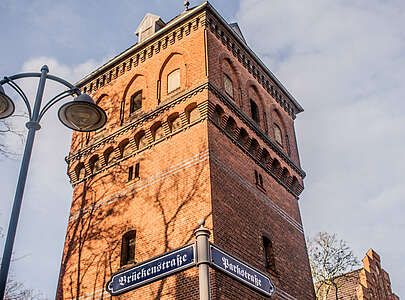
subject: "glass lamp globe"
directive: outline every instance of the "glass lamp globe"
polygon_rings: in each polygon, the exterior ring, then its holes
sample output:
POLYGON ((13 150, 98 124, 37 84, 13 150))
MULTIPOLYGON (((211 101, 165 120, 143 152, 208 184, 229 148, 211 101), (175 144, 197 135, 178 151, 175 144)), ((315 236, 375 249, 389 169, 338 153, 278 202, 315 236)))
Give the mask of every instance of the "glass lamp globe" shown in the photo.
POLYGON ((67 103, 60 107, 58 114, 60 121, 67 127, 77 131, 85 132, 94 131, 101 128, 106 124, 107 118, 106 114, 102 108, 95 104, 93 99, 89 95, 85 94, 81 94, 73 101, 67 103))
POLYGON ((4 90, 2 86, 0 84, 0 119, 6 118, 12 115, 15 109, 15 106, 11 98, 6 95, 4 90))

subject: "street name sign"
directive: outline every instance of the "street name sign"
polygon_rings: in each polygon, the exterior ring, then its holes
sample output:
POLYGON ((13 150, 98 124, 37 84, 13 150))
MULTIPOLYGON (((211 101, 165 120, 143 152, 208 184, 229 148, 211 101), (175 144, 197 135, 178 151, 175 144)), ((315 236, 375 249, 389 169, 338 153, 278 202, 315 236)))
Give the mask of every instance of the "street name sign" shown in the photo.
POLYGON ((275 287, 268 276, 259 271, 240 260, 222 250, 216 246, 210 243, 210 255, 211 263, 213 267, 236 279, 242 283, 259 292, 266 296, 270 297, 275 291, 275 287))
POLYGON ((112 295, 118 295, 137 288, 163 278, 188 268, 192 267, 196 264, 195 259, 195 245, 191 244, 174 250, 153 258, 130 268, 114 274, 108 282, 107 281, 106 290, 112 295))

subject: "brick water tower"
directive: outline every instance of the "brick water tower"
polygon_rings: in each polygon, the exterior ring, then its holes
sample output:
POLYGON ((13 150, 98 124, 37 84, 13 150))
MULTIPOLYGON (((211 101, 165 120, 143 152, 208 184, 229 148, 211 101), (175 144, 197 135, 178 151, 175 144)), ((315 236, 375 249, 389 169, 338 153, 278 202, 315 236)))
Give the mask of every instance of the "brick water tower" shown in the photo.
MULTIPOLYGON (((67 157, 68 173, 74 190, 59 278, 57 299, 198 299, 198 268, 192 268, 118 296, 111 296, 104 287, 114 273, 194 241, 193 231, 197 228, 199 219, 204 219, 211 232, 210 241, 268 275, 277 289, 272 299, 315 299, 298 202, 305 174, 300 165, 293 120, 303 109, 294 98, 248 46, 237 24, 228 24, 209 3, 205 2, 200 6, 189 8, 166 24, 159 16, 147 13, 137 29, 138 42, 78 82, 81 91, 90 94, 107 113, 108 121, 106 127, 94 133, 74 133, 70 152, 67 157)), ((267 299, 261 294, 210 268, 211 299, 267 299)))

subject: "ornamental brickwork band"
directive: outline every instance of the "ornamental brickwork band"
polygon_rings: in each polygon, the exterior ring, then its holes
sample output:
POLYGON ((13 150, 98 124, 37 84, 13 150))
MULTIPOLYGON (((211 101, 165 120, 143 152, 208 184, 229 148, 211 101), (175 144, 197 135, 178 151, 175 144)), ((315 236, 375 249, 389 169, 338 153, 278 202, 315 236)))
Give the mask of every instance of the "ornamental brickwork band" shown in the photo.
POLYGON ((58 283, 57 300, 138 299, 200 299, 200 294, 211 299, 315 299, 298 201, 304 187, 303 180, 306 174, 301 167, 293 122, 304 109, 246 43, 238 23, 228 24, 208 2, 194 7, 189 7, 167 22, 148 12, 136 30, 139 41, 76 83, 81 91, 89 94, 107 114, 107 126, 92 133, 74 132, 70 151, 66 158, 68 175, 74 190, 58 283))

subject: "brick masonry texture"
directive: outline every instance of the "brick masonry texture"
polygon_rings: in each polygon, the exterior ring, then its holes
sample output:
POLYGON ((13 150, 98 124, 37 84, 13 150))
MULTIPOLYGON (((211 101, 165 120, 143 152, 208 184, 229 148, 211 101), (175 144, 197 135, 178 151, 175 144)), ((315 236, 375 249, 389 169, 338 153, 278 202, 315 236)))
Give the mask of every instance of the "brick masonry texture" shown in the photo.
MULTIPOLYGON (((269 78, 254 57, 247 56, 246 46, 238 41, 208 3, 182 14, 169 23, 152 38, 128 50, 125 55, 93 73, 78 83, 81 90, 88 92, 107 113, 108 123, 104 129, 93 133, 74 133, 70 152, 66 158, 68 166, 67 171, 74 189, 56 299, 198 299, 198 269, 193 268, 119 296, 110 296, 104 289, 112 274, 133 265, 120 266, 122 234, 136 229, 135 262, 140 262, 194 241, 193 231, 197 228, 199 219, 206 219, 206 225, 211 231, 211 241, 269 275, 278 289, 272 299, 315 299, 298 202, 298 197, 302 190, 305 173, 301 170, 294 128, 295 114, 299 111, 279 87, 271 85, 269 78), (269 273, 266 269, 262 236, 272 239, 276 270, 269 273), (176 69, 180 70, 180 88, 167 94, 167 75, 176 69), (130 109, 131 96, 142 89, 142 108, 131 114, 130 109), (225 74, 231 78, 233 85, 233 97, 225 93, 223 79, 225 74), (257 104, 260 117, 258 123, 251 119, 250 98, 257 104), (273 129, 275 124, 282 130, 282 144, 276 143, 273 129), (129 168, 134 166, 139 162, 139 178, 129 178, 129 168), (263 183, 258 186, 255 171, 261 176, 263 183), (232 39, 245 54, 238 54, 232 39), (240 132, 246 132, 246 140, 239 140, 240 132), (231 132, 228 124, 232 118, 235 122, 231 132)), ((215 270, 210 270, 212 299, 266 299, 256 292, 215 270)))
MULTIPOLYGON (((370 249, 362 260, 363 267, 357 270, 345 274, 337 278, 338 294, 339 299, 348 300, 399 300, 399 298, 396 294, 392 292, 389 274, 382 267, 380 257, 373 249, 370 249)), ((331 300, 335 299, 336 290, 333 286, 326 299, 331 300)))

